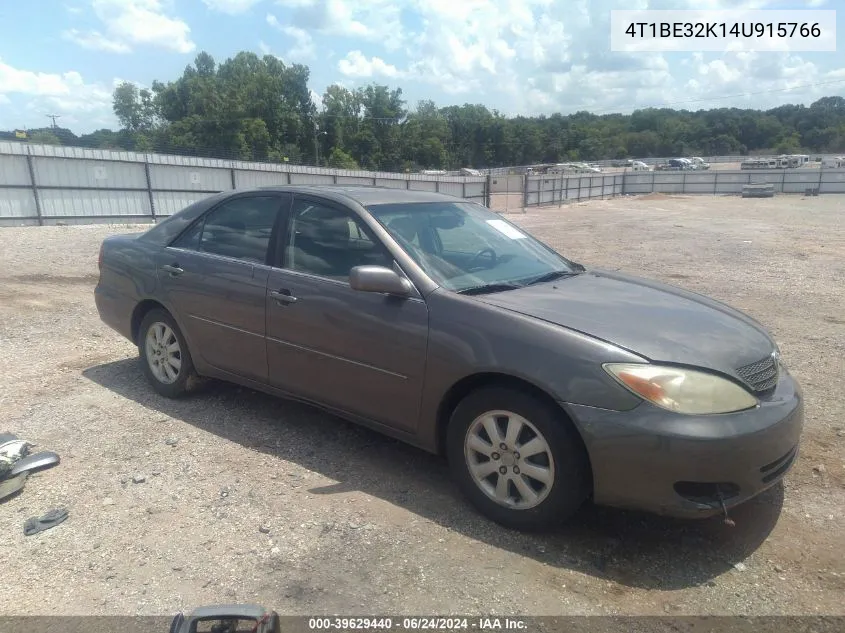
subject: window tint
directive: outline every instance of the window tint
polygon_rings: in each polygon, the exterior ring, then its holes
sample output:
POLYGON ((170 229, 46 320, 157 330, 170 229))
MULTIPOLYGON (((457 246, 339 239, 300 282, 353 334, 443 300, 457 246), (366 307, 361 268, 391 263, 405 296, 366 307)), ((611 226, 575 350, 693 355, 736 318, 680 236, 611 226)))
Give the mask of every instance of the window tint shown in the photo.
POLYGON ((203 222, 202 219, 195 223, 176 240, 172 245, 177 248, 192 250, 198 250, 200 242, 200 237, 203 226, 203 222))
POLYGON ((296 200, 293 207, 288 245, 285 256, 285 266, 293 270, 340 280, 348 280, 349 272, 354 266, 369 265, 392 266, 392 259, 381 243, 374 238, 367 227, 343 211, 306 200, 296 200))
POLYGON ((269 196, 239 198, 223 204, 211 212, 207 217, 202 232, 200 246, 200 251, 260 263, 265 262, 270 241, 280 202, 278 198, 269 196))

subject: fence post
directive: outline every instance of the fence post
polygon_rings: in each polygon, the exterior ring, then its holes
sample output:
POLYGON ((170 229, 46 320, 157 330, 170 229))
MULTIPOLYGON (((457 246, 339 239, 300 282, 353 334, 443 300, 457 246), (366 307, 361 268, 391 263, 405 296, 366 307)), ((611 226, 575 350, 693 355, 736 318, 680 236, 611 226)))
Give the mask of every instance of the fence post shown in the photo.
POLYGON ((231 184, 233 190, 237 188, 236 185, 236 179, 235 170, 234 168, 230 168, 230 172, 231 184))
MULTIPOLYGON (((621 175, 621 186, 620 195, 625 195, 625 189, 627 172, 623 172, 621 175)), ((615 188, 615 183, 614 185, 614 190, 615 188)))
POLYGON ((785 187, 785 178, 786 172, 785 170, 782 174, 781 189, 781 193, 784 193, 785 187))
POLYGON ((466 182, 464 179, 464 181, 462 184, 462 198, 466 199, 466 182))
POLYGON ((31 182, 31 186, 34 199, 37 217, 39 226, 43 226, 44 223, 40 198, 36 181, 32 157, 30 153, 30 148, 27 144, 27 150, 26 159, 31 182))
POLYGON ((377 186, 377 177, 374 176, 372 179, 373 181, 372 186, 375 187, 377 186))
POLYGON ((408 174, 405 179, 406 184, 406 188, 408 191, 411 187, 410 186, 411 179, 410 181, 410 175, 408 174))
POLYGON ((527 173, 524 173, 522 181, 523 192, 522 209, 523 213, 526 212, 528 205, 528 191, 529 177, 527 173))
MULTIPOLYGON (((581 200, 582 182, 583 176, 579 175, 578 188, 578 198, 579 202, 581 200)), ((589 200, 589 196, 588 194, 588 198, 589 200)))
MULTIPOLYGON (((822 177, 823 175, 823 170, 820 164, 819 169, 819 174, 818 189, 817 193, 821 194, 821 187, 823 183, 822 177)), ((785 171, 784 174, 785 176, 785 171)))
POLYGON ((485 205, 487 208, 491 208, 491 187, 492 179, 491 174, 488 173, 486 176, 485 187, 485 205))
POLYGON ((333 184, 337 185, 337 173, 333 174, 333 184))
POLYGON ((652 173, 652 193, 655 192, 656 182, 656 165, 655 168, 651 173, 652 173))
POLYGON ((682 192, 680 193, 684 194, 686 193, 685 189, 686 181, 686 171, 682 171, 682 192))
POLYGON ((145 155, 144 167, 145 173, 146 184, 152 220, 155 224, 157 218, 156 217, 155 205, 151 181, 150 165, 149 164, 147 155, 145 155))
POLYGON ((286 176, 287 184, 290 185, 291 183, 291 173, 289 170, 287 173, 286 171, 286 176))
POLYGON ((439 180, 435 180, 435 191, 439 193, 440 191, 440 182, 439 180))
POLYGON ((718 171, 714 171, 713 173, 714 177, 714 185, 713 196, 717 195, 718 191, 718 171))

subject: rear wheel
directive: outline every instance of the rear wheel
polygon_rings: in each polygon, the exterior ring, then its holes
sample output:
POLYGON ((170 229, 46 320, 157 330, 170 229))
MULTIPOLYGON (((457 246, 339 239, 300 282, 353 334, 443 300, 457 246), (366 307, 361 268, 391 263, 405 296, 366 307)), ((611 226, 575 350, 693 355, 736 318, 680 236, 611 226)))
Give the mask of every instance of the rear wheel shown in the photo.
POLYGON ((144 373, 150 383, 159 394, 171 398, 177 398, 189 392, 197 382, 197 375, 185 340, 176 322, 168 312, 160 309, 153 309, 146 314, 139 327, 138 346, 144 373))
POLYGON ((448 429, 447 450, 451 470, 457 484, 473 504, 486 516, 507 527, 524 530, 549 528, 565 521, 575 513, 589 494, 589 466, 583 447, 576 431, 560 411, 517 389, 486 387, 470 393, 455 409, 448 429))

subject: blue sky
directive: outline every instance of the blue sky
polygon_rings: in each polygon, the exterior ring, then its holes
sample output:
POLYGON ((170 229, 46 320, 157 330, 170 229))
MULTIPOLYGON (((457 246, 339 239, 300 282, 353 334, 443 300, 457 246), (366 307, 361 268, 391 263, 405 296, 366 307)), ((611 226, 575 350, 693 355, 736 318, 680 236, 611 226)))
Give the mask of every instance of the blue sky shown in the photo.
POLYGON ((776 9, 836 8, 838 32, 845 33, 845 0, 782 1, 778 0, 609 0, 31 0, 27 2, 4 0, 0 3, 0 129, 40 127, 49 123, 46 114, 60 114, 59 123, 81 133, 117 125, 111 110, 111 93, 116 83, 125 79, 147 87, 155 80, 175 79, 202 49, 221 61, 243 49, 309 65, 315 99, 333 82, 350 87, 376 82, 402 88, 411 107, 420 99, 432 99, 440 105, 481 103, 510 115, 577 111, 628 112, 638 107, 664 105, 695 109, 720 106, 767 107, 789 102, 808 103, 822 96, 845 93, 845 50, 822 53, 612 53, 609 49, 609 13, 611 9, 728 9, 740 7, 776 9))

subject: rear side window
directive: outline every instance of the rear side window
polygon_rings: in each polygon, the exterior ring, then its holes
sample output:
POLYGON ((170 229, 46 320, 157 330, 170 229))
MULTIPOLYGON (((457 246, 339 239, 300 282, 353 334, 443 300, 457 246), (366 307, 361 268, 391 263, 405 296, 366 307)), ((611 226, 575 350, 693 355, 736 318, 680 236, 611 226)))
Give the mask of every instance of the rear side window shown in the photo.
POLYGON ((272 196, 241 197, 225 203, 212 210, 206 217, 205 221, 192 227, 177 240, 174 246, 257 263, 265 263, 280 203, 280 198, 272 196))

